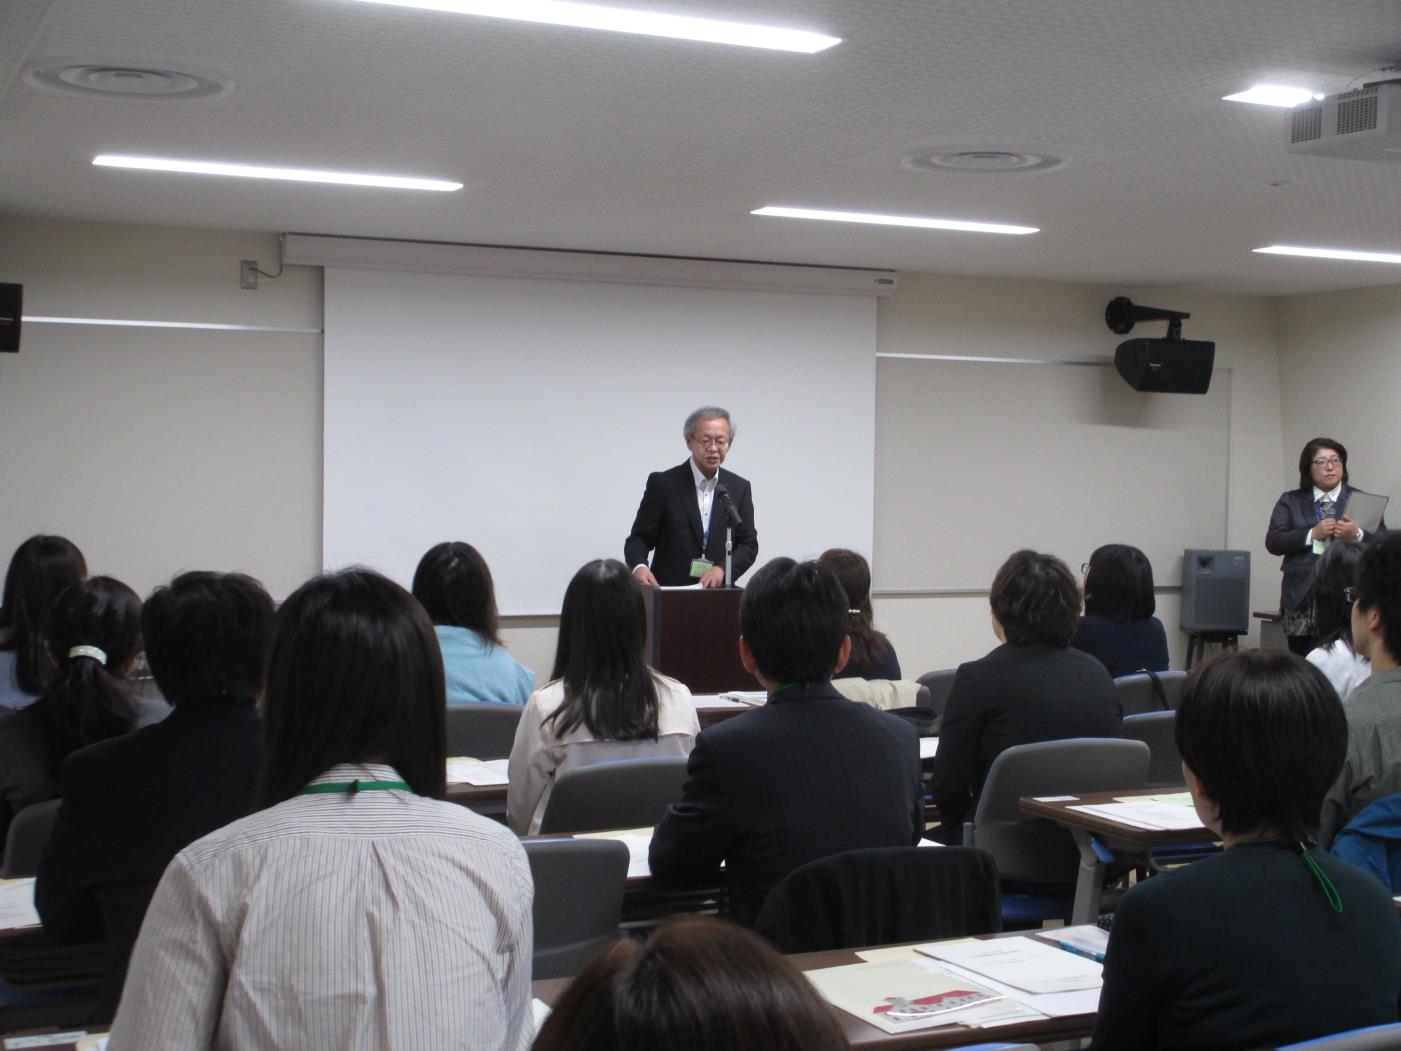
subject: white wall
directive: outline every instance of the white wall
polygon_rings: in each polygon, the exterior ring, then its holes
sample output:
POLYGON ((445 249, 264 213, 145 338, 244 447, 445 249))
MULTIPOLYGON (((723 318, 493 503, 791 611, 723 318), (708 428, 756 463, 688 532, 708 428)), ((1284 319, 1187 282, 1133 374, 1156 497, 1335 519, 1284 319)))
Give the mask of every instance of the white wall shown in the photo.
MULTIPOLYGON (((1231 369, 1231 428, 1227 543, 1252 552, 1252 609, 1276 609, 1278 596, 1277 561, 1264 552, 1263 537, 1269 511, 1281 488, 1279 374, 1274 304, 1267 298, 1218 296, 1159 289, 1006 281, 932 275, 904 275, 898 295, 879 304, 878 352, 1080 359, 1112 353, 1120 339, 1103 322, 1104 307, 1114 295, 1128 295, 1134 302, 1191 312, 1183 332, 1188 338, 1216 340, 1216 367, 1231 369)), ((996 644, 989 622, 986 596, 877 597, 876 623, 891 636, 908 677, 977 657, 996 644)), ((1167 628, 1174 666, 1182 665, 1187 639, 1178 631, 1179 605, 1176 593, 1158 596, 1158 614, 1167 628)), ((989 401, 996 414, 1037 414, 1038 405, 989 401)), ((1074 463, 1066 464, 1067 486, 1094 486, 1096 480, 1077 478, 1074 463)), ((1160 324, 1139 326, 1134 335, 1162 333, 1160 324)), ((876 516, 881 516, 881 493, 877 491, 876 516)), ((1158 577, 1158 586, 1180 583, 1158 577)), ((877 414, 883 409, 878 386, 877 414)))
POLYGON ((1280 329, 1283 429, 1282 456, 1286 486, 1297 485, 1297 458, 1304 444, 1312 437, 1327 436, 1343 443, 1349 451, 1349 478, 1361 488, 1391 496, 1390 523, 1401 523, 1401 455, 1401 410, 1401 284, 1387 287, 1289 297, 1280 301, 1280 329))
MULTIPOLYGON (((94 571, 116 574, 144 592, 182 568, 241 568, 256 573, 279 598, 320 567, 321 341, 318 335, 221 334, 36 326, 25 328, 22 354, 0 357, 0 553, 36 531, 64 532, 83 547, 94 571)), ((1253 608, 1277 605, 1277 566, 1262 550, 1264 523, 1301 439, 1282 440, 1275 302, 1269 300, 1126 288, 906 274, 899 295, 879 306, 878 347, 880 351, 1064 357, 1111 353, 1117 340, 1101 319, 1112 295, 1193 312, 1186 335, 1217 340, 1218 364, 1233 368, 1229 543, 1254 553, 1253 608)), ((24 283, 27 314, 197 320, 317 329, 321 318, 320 270, 295 267, 254 293, 238 289, 238 260, 252 257, 271 270, 277 259, 275 239, 264 235, 0 219, 0 280, 24 283)), ((984 597, 877 599, 877 622, 893 637, 908 675, 915 675, 980 655, 993 644, 984 597)), ((1357 303, 1376 300, 1376 322, 1356 325, 1357 352, 1384 360, 1381 337, 1387 319, 1401 319, 1401 293, 1384 290, 1302 298, 1318 305, 1286 304, 1285 327, 1320 315, 1318 332, 1357 303)), ((544 677, 553 659, 553 618, 510 620, 503 631, 514 654, 544 677)), ((1360 436, 1338 435, 1357 451, 1356 465, 1389 463, 1394 484, 1397 464, 1380 453, 1391 431, 1379 431, 1373 453, 1360 436)), ((1166 594, 1158 604, 1179 663, 1186 642, 1176 633, 1177 597, 1166 594)), ((1399 365, 1390 362, 1374 397, 1395 391, 1399 365)), ((1397 425, 1379 407, 1368 416, 1397 425)))

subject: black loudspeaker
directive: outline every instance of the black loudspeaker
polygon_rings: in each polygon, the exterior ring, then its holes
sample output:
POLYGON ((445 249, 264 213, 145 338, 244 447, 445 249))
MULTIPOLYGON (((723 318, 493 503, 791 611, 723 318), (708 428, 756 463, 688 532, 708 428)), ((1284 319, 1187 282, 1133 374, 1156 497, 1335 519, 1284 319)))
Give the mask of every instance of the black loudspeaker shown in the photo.
POLYGON ((1250 603, 1250 552, 1241 550, 1190 550, 1184 550, 1181 610, 1181 628, 1187 632, 1247 634, 1249 629, 1250 603))
POLYGON ((22 285, 0 283, 0 352, 16 353, 19 349, 21 318, 22 314, 22 285))
POLYGON ((1139 338, 1125 341, 1118 346, 1114 362, 1119 373, 1135 390, 1149 392, 1206 394, 1210 383, 1214 359, 1215 342, 1177 339, 1139 338))

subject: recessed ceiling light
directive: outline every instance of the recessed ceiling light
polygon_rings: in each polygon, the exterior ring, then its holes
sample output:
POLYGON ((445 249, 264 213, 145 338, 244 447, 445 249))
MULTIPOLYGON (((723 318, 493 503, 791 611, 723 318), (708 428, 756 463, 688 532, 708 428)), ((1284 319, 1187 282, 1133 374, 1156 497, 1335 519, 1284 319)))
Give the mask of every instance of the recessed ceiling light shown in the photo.
POLYGON ((841 42, 840 38, 801 30, 560 0, 362 0, 366 2, 443 12, 557 25, 805 53, 819 52, 841 42))
POLYGON ((1340 260, 1397 264, 1401 264, 1401 253, 1386 253, 1287 245, 1274 245, 1255 249, 1255 253, 1307 257, 1340 260))
POLYGON ((1320 93, 1314 93, 1310 89, 1278 85, 1261 84, 1253 86, 1245 91, 1223 97, 1222 100, 1286 108, 1291 108, 1313 99, 1321 99, 1325 96, 1320 93))
POLYGON ((775 206, 766 206, 752 211, 753 215, 919 228, 1016 235, 1023 235, 1039 232, 1039 228, 1033 227, 914 216, 907 216, 775 206))
POLYGON ((154 171, 276 180, 446 192, 460 190, 464 185, 459 182, 385 175, 249 165, 221 162, 210 162, 113 154, 95 156, 92 163, 97 166, 154 171))

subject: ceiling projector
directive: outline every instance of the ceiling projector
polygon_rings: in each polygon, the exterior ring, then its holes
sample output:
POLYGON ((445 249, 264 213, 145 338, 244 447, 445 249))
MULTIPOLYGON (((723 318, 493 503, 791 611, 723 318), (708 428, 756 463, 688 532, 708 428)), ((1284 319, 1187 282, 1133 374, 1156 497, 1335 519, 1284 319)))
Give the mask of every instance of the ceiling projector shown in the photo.
POLYGON ((1299 105, 1288 113, 1286 151, 1296 154, 1397 164, 1401 164, 1401 81, 1375 82, 1362 88, 1299 105))

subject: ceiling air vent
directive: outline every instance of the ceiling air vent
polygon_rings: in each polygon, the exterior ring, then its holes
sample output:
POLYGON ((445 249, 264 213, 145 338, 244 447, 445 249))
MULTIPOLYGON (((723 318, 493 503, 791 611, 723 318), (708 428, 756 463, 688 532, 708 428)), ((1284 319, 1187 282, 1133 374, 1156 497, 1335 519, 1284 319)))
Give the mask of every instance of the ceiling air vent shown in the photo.
POLYGON ((1360 89, 1331 96, 1299 107, 1289 113, 1286 129, 1286 150, 1295 154, 1396 164, 1401 164, 1401 82, 1389 81, 1372 84, 1360 89))

